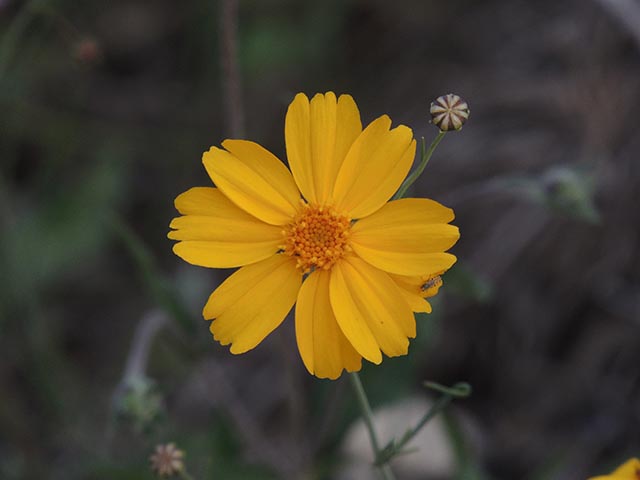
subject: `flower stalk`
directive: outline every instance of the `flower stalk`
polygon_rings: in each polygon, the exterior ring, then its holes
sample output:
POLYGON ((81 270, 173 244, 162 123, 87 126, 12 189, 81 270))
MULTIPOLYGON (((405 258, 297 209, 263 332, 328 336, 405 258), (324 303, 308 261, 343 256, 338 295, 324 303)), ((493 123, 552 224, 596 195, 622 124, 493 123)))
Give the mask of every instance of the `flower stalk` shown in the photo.
MULTIPOLYGON (((373 422, 373 414, 368 399, 357 372, 351 372, 350 379, 357 397, 363 419, 367 429, 374 454, 374 464, 379 470, 385 480, 391 480, 395 478, 388 463, 397 455, 405 452, 404 448, 430 420, 443 410, 455 398, 464 398, 471 394, 471 387, 465 383, 458 383, 451 387, 443 386, 433 382, 425 382, 425 386, 433 389, 443 394, 414 427, 409 429, 399 440, 393 439, 385 447, 381 449, 375 430, 373 422)), ((447 132, 441 129, 428 148, 423 136, 421 140, 421 159, 417 168, 407 177, 393 197, 393 201, 403 198, 412 184, 420 177, 433 154, 447 132)))
POLYGON ((376 458, 375 465, 384 465, 396 456, 404 452, 404 448, 431 419, 446 408, 451 401, 455 398, 467 398, 471 393, 471 388, 469 384, 465 383, 457 383, 452 387, 448 387, 432 382, 424 382, 426 386, 443 394, 433 405, 414 427, 407 430, 403 436, 398 440, 394 439, 387 444, 379 453, 376 458))
POLYGON ((359 404, 363 419, 365 423, 374 455, 374 464, 379 470, 385 480, 394 480, 395 478, 389 464, 394 457, 403 453, 408 453, 405 447, 431 419, 444 410, 454 398, 467 398, 471 393, 471 386, 463 382, 457 383, 451 387, 444 386, 434 382, 424 382, 425 386, 443 394, 418 422, 415 426, 407 430, 399 440, 393 439, 382 450, 375 429, 372 411, 367 396, 357 372, 351 372, 350 379, 359 404))
POLYGON ((373 415, 368 398, 361 382, 358 372, 350 372, 350 380, 358 401, 364 422, 368 432, 374 455, 375 461, 374 463, 378 468, 384 480, 396 480, 391 469, 386 463, 379 464, 377 460, 381 452, 373 421, 373 415))
POLYGON ((431 157, 439 144, 447 132, 445 131, 439 131, 438 135, 435 138, 430 145, 428 149, 425 149, 426 145, 424 137, 422 137, 421 146, 421 160, 418 166, 404 181, 393 198, 394 200, 402 198, 406 195, 408 189, 419 177, 423 172, 431 157))

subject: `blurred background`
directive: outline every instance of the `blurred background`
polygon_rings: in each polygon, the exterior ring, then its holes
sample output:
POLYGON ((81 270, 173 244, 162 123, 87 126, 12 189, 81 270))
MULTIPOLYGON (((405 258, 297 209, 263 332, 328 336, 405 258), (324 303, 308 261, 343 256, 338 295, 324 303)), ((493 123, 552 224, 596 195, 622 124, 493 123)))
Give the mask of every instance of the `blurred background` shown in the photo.
POLYGON ((358 415, 347 379, 331 382, 308 376, 297 354, 291 318, 254 351, 236 358, 212 340, 200 312, 209 294, 228 273, 193 267, 173 256, 167 234, 175 196, 194 185, 211 185, 201 163, 202 152, 240 130, 284 159, 284 113, 294 94, 330 91, 353 94, 366 124, 384 112, 430 141, 438 131, 428 123, 429 102, 452 91, 469 101, 472 118, 461 132, 448 134, 411 194, 433 198, 455 209, 462 238, 453 250, 460 262, 446 277, 432 314, 419 320, 419 333, 407 357, 385 360, 380 367, 365 366, 362 378, 381 419, 401 434, 434 399, 421 382, 471 382, 474 395, 455 402, 448 415, 426 428, 417 452, 397 460, 399 479, 584 480, 640 453, 640 123, 640 2, 636 0, 462 0, 350 1, 241 0, 236 16, 232 2, 148 0, 0 0, 0 479, 151 479, 148 458, 157 443, 176 442, 194 479, 374 479, 366 464, 369 446, 351 425, 358 415), (233 33, 237 22, 238 77, 233 76, 233 33))

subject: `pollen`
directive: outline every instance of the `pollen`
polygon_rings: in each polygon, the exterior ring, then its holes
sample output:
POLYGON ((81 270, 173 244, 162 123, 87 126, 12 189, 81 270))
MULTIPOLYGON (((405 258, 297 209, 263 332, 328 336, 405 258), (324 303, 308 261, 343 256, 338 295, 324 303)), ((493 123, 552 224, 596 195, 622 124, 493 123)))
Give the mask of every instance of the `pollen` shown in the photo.
POLYGON ((316 269, 330 269, 345 253, 350 251, 349 240, 351 228, 351 222, 349 217, 336 212, 332 207, 304 204, 303 209, 283 231, 284 239, 283 252, 297 259, 297 266, 304 274, 316 269))

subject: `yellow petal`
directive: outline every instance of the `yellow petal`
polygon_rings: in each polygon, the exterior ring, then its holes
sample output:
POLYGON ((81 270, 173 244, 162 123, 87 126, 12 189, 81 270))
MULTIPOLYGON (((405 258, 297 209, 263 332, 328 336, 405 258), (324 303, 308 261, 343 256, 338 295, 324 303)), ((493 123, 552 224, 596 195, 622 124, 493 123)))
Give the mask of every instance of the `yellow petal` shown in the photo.
POLYGON ((372 228, 365 226, 360 226, 358 221, 352 229, 353 234, 351 238, 354 247, 361 245, 375 250, 414 253, 433 253, 446 251, 454 245, 459 238, 459 231, 457 227, 449 224, 417 224, 391 225, 386 227, 372 228))
POLYGON ((337 209, 349 213, 352 218, 362 218, 376 211, 396 192, 412 165, 415 155, 415 143, 411 129, 402 125, 390 130, 391 120, 385 114, 371 123, 357 138, 350 149, 338 173, 333 191, 333 199, 337 209))
POLYGON ((302 93, 298 93, 288 108, 285 120, 285 140, 288 163, 296 183, 302 194, 308 202, 317 203, 314 183, 311 150, 310 127, 310 107, 308 97, 302 93))
POLYGON ((223 145, 228 151, 214 147, 203 154, 203 162, 210 177, 221 191, 234 203, 242 209, 267 223, 274 225, 283 225, 289 222, 298 209, 300 196, 292 176, 284 164, 268 151, 256 143, 243 140, 226 140, 223 145))
POLYGON ((640 459, 636 458, 632 458, 616 469, 612 474, 626 476, 630 479, 635 480, 638 478, 640 470, 640 459))
POLYGON ((175 240, 202 240, 207 241, 255 244, 268 243, 277 245, 283 241, 282 228, 264 223, 240 210, 244 217, 228 218, 212 216, 192 215, 181 216, 173 219, 169 226, 175 230, 169 232, 168 237, 175 240))
POLYGON ((591 477, 587 480, 637 480, 638 476, 635 476, 631 477, 627 475, 619 475, 609 474, 611 475, 606 475, 594 477, 591 477))
POLYGON ((260 262, 243 267, 230 276, 213 292, 203 310, 204 319, 213 319, 210 329, 215 339, 223 345, 231 344, 230 352, 236 354, 243 353, 255 347, 270 333, 280 325, 295 302, 303 278, 290 257, 283 255, 275 255, 260 262))
POLYGON ((329 293, 330 272, 323 270, 315 270, 304 282, 300 290, 297 301, 295 318, 297 343, 300 354, 307 369, 310 373, 320 378, 336 379, 340 376, 343 370, 352 371, 361 370, 361 357, 345 337, 337 323, 330 304, 329 293))
POLYGON ((332 91, 325 94, 316 94, 310 102, 305 94, 298 94, 289 107, 285 122, 285 138, 288 161, 294 177, 303 195, 309 202, 322 205, 326 204, 331 196, 331 191, 338 171, 349 149, 362 130, 359 111, 351 96, 342 94, 338 100, 332 91))
POLYGON ((400 288, 403 297, 410 307, 412 312, 421 313, 432 313, 431 304, 422 297, 416 293, 411 291, 400 288))
POLYGON ((636 458, 631 458, 626 462, 610 474, 595 477, 591 477, 587 480, 637 480, 640 476, 640 459, 636 458))
POLYGON ((409 305, 412 311, 418 313, 432 313, 432 308, 430 303, 420 296, 412 292, 410 292, 404 289, 400 289, 402 295, 405 300, 409 305))
POLYGON ((354 251, 362 258, 371 264, 387 272, 396 273, 403 275, 418 275, 422 272, 429 271, 448 270, 457 260, 454 255, 447 253, 428 253, 424 254, 416 253, 412 254, 393 252, 382 252, 378 250, 360 246, 356 249, 354 244, 354 251))
POLYGON ((233 215, 237 212, 245 213, 226 198, 218 189, 211 187, 194 187, 184 192, 176 197, 174 204, 179 213, 183 215, 221 215, 229 217, 233 215), (229 213, 218 213, 222 210, 225 212, 229 209, 229 213))
POLYGON ((432 309, 431 306, 420 293, 420 284, 418 282, 420 277, 411 277, 389 274, 389 275, 399 288, 403 296, 411 308, 413 312, 431 313, 432 309))
POLYGON ((456 261, 454 256, 443 252, 455 244, 459 237, 458 227, 444 223, 433 223, 435 218, 448 218, 447 210, 435 202, 424 199, 403 199, 388 203, 373 214, 355 223, 352 230, 351 245, 355 253, 368 262, 385 271, 402 275, 420 275, 447 270, 456 261))
POLYGON ((169 238, 176 240, 184 240, 172 246, 175 254, 189 263, 200 266, 212 268, 232 268, 253 263, 271 256, 277 252, 282 241, 281 233, 267 230, 268 225, 253 225, 249 228, 241 222, 235 221, 217 222, 210 217, 188 216, 175 218, 170 226, 180 229, 169 233, 169 238), (233 230, 220 230, 218 229, 233 227, 233 230))
POLYGON ((410 308, 402 296, 398 286, 391 280, 387 274, 373 267, 355 256, 346 257, 332 268, 330 283, 330 301, 339 326, 347 338, 358 352, 365 358, 375 363, 380 363, 381 359, 380 350, 390 357, 406 354, 408 349, 408 337, 415 337, 415 320, 410 308))
POLYGON ((169 232, 168 238, 181 241, 172 247, 175 253, 189 263, 201 266, 217 268, 227 268, 240 266, 259 261, 275 254, 282 242, 281 228, 267 224, 248 214, 228 200, 218 189, 200 187, 191 189, 177 197, 175 203, 178 210, 188 215, 174 218, 170 225, 174 230, 169 232))
POLYGON ((405 198, 389 202, 373 215, 368 216, 366 219, 362 219, 357 223, 372 227, 385 227, 389 225, 396 224, 420 223, 425 224, 438 224, 449 223, 455 218, 453 210, 431 199, 417 198, 405 198))

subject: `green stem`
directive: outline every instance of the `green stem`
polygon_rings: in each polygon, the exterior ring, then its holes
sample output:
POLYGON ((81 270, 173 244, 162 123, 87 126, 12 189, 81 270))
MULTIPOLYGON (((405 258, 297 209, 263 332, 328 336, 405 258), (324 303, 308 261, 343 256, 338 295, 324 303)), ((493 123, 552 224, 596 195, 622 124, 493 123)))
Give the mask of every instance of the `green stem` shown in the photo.
POLYGON ((409 187, 417 180, 424 170, 432 155, 438 145, 445 135, 446 131, 439 131, 438 135, 434 139, 428 149, 425 152, 425 144, 424 137, 422 138, 421 157, 421 161, 417 169, 410 174, 405 180, 393 198, 394 200, 404 197, 409 187))
POLYGON ((403 452, 403 449, 431 419, 446 408, 447 405, 455 398, 463 398, 468 397, 471 393, 471 386, 465 383, 457 383, 452 387, 448 387, 432 382, 425 382, 425 386, 444 394, 433 405, 429 410, 414 427, 406 431, 404 435, 398 440, 393 440, 384 447, 376 459, 376 465, 382 465, 386 464, 397 455, 403 452))
POLYGON ((409 431, 405 438, 403 438, 398 447, 401 448, 411 441, 415 436, 428 422, 445 408, 451 401, 453 397, 449 395, 445 395, 437 400, 432 407, 429 412, 425 415, 423 417, 414 428, 409 431))
MULTIPOLYGON (((364 389, 358 373, 356 372, 351 372, 350 377, 351 383, 356 394, 364 422, 368 432, 374 455, 374 459, 379 457, 380 449, 373 422, 373 415, 368 398, 364 389)), ((396 480, 389 465, 380 465, 378 467, 382 475, 385 480, 396 480)))

